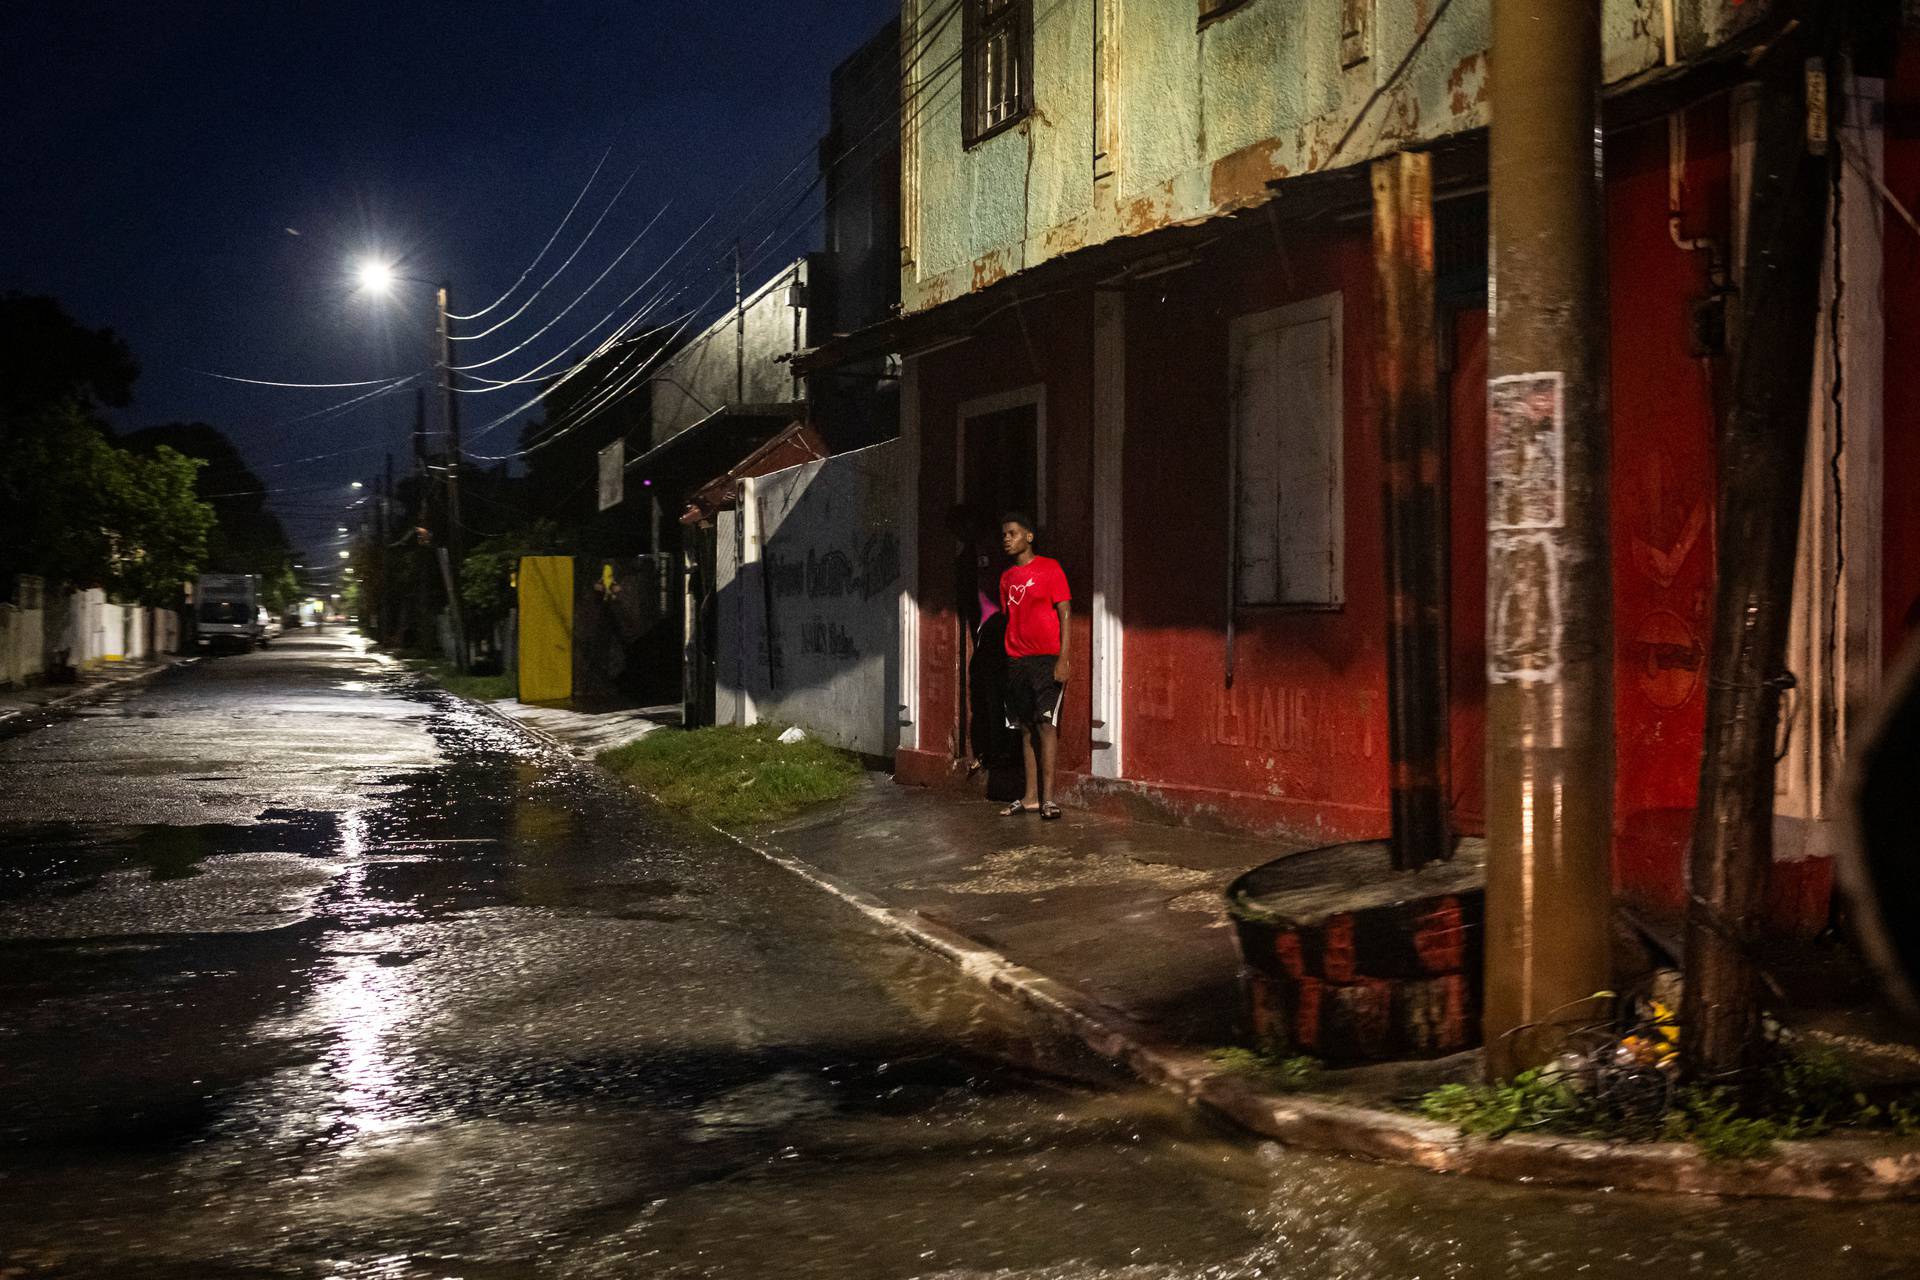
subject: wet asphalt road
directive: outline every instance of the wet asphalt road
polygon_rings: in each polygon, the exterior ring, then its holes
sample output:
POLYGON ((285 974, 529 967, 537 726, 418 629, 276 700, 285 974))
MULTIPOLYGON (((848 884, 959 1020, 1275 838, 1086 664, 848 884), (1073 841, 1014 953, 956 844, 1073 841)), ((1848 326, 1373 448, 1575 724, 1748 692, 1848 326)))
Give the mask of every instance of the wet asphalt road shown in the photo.
POLYGON ((1110 1074, 949 970, 732 844, 678 826, 596 775, 402 675, 347 636, 291 635, 263 653, 217 659, 0 745, 0 1280, 34 1277, 1047 1277, 1113 1277, 1892 1276, 1920 1273, 1920 1211, 1544 1193, 1299 1156, 1244 1141, 1110 1074))

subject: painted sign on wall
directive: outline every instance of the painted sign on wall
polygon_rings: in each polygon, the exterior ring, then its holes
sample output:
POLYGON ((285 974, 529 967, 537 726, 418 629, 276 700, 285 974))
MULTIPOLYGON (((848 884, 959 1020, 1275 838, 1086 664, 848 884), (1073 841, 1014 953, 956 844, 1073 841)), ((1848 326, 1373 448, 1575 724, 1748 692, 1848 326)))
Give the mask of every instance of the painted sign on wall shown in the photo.
POLYGON ((900 534, 905 511, 905 465, 897 441, 767 474, 743 482, 740 507, 718 519, 719 651, 717 693, 720 720, 743 724, 764 721, 794 724, 833 744, 874 756, 890 755, 898 743, 900 595, 905 583, 900 534))

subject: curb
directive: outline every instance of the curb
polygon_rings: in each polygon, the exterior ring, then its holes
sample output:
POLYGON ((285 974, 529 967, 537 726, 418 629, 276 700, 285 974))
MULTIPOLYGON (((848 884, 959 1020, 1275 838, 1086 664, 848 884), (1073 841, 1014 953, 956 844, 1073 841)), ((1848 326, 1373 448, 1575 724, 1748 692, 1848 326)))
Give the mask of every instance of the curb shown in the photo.
MULTIPOLYGON (((899 908, 752 837, 704 824, 717 834, 844 902, 862 915, 948 961, 968 977, 1019 1002, 1149 1084, 1169 1091, 1253 1133, 1301 1150, 1353 1156, 1445 1174, 1512 1183, 1676 1194, 1862 1202, 1920 1199, 1920 1140, 1899 1145, 1867 1138, 1820 1138, 1781 1143, 1772 1157, 1713 1161, 1688 1142, 1619 1142, 1522 1134, 1493 1139, 1469 1135, 1418 1116, 1307 1093, 1262 1091, 1241 1076, 1221 1071, 1200 1053, 1159 1039, 1125 1015, 910 909, 899 908)), ((557 739, 484 703, 470 703, 548 746, 561 747, 557 739)))
POLYGON ((45 721, 62 712, 100 700, 116 692, 142 688, 169 672, 192 666, 200 661, 199 657, 179 657, 176 661, 151 665, 133 675, 111 680, 66 694, 29 708, 0 714, 0 738, 14 736, 42 726, 45 721))

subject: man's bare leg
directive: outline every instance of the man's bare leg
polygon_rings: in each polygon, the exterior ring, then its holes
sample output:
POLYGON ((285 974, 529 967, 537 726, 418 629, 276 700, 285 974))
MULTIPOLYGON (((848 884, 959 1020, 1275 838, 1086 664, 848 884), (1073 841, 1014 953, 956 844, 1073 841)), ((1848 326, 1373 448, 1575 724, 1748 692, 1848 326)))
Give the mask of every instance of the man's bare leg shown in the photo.
MULTIPOLYGON (((1043 721, 1036 729, 1039 740, 1040 788, 1039 801, 1042 805, 1053 802, 1055 765, 1057 758, 1057 728, 1053 723, 1043 721)), ((1030 782, 1029 791, 1033 789, 1030 782)))
MULTIPOLYGON (((1037 808, 1041 802, 1039 789, 1041 772, 1035 749, 1035 730, 1029 727, 1023 727, 1020 732, 1025 780, 1025 792, 1022 803, 1029 809, 1037 808)), ((1043 751, 1049 739, 1042 736, 1043 751)))

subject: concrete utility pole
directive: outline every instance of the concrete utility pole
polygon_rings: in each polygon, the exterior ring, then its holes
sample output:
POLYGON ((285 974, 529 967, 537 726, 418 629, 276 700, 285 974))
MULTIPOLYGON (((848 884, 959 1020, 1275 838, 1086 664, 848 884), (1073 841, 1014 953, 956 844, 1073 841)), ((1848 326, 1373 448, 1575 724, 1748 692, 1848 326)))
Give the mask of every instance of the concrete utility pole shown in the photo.
POLYGON ((1776 741, 1791 611, 1826 229, 1830 175, 1828 103, 1841 101, 1829 88, 1826 4, 1811 1, 1788 8, 1786 18, 1799 17, 1767 51, 1762 61, 1746 261, 1740 294, 1732 398, 1719 436, 1720 480, 1714 619, 1699 794, 1691 845, 1681 1049, 1685 1074, 1711 1082, 1750 1065, 1761 1042, 1759 973, 1752 947, 1762 914, 1771 864, 1776 741))
POLYGON ((1611 666, 1613 658, 1608 511, 1607 329, 1599 94, 1601 79, 1600 0, 1493 0, 1491 177, 1492 299, 1488 425, 1487 829, 1488 833, 1485 1030, 1489 1074, 1499 1079, 1555 1055, 1563 1025, 1589 1019, 1601 1008, 1592 998, 1609 984, 1610 858, 1614 748, 1611 666))
POLYGON ((452 365, 452 320, 449 308, 450 285, 441 284, 436 293, 440 364, 445 408, 447 439, 447 514, 446 545, 451 564, 443 560, 442 567, 446 579, 457 649, 456 668, 464 675, 468 662, 468 643, 457 588, 462 560, 463 536, 459 490, 462 455, 457 398, 452 365))
POLYGON ((1402 152, 1377 160, 1372 167, 1376 318, 1375 373, 1382 431, 1388 608, 1388 694, 1393 867, 1405 871, 1451 856, 1446 595, 1445 457, 1440 423, 1435 315, 1434 228, 1430 155, 1402 152))

